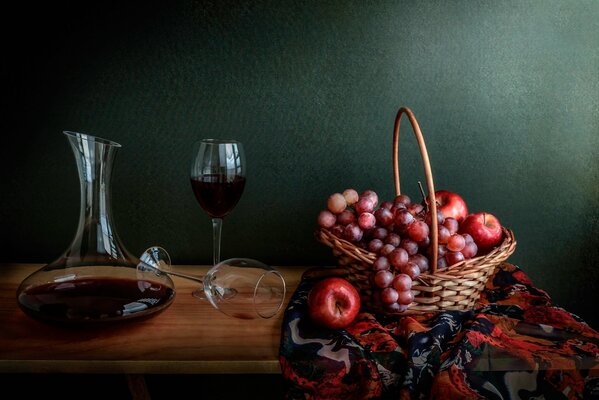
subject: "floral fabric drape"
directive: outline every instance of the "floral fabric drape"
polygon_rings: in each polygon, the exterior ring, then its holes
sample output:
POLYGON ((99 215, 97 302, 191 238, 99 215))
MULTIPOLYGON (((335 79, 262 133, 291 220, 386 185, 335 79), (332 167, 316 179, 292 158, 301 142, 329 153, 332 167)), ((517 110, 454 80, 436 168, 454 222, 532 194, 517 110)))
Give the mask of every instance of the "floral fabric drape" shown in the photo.
POLYGON ((599 398, 599 334, 574 315, 554 305, 547 293, 535 287, 525 273, 517 267, 506 262, 488 282, 475 309, 467 311, 453 311, 413 316, 388 316, 362 312, 350 326, 343 330, 329 330, 315 326, 307 315, 306 299, 313 282, 327 274, 327 270, 311 270, 305 274, 285 313, 280 349, 280 360, 284 377, 289 384, 287 397, 291 399, 423 399, 588 399, 599 398))

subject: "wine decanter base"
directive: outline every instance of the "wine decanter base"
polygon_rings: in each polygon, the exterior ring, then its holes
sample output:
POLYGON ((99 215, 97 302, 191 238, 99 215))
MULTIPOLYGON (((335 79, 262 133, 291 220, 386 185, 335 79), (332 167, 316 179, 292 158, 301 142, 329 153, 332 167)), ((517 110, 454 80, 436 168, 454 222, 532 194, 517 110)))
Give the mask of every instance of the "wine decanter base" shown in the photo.
POLYGON ((162 276, 157 278, 155 274, 137 272, 129 267, 105 266, 84 266, 80 267, 38 271, 31 277, 37 279, 46 274, 48 283, 29 284, 32 279, 24 281, 18 295, 18 302, 22 310, 31 317, 48 322, 64 324, 94 324, 128 320, 151 316, 163 310, 170 305, 174 298, 175 291, 162 276))

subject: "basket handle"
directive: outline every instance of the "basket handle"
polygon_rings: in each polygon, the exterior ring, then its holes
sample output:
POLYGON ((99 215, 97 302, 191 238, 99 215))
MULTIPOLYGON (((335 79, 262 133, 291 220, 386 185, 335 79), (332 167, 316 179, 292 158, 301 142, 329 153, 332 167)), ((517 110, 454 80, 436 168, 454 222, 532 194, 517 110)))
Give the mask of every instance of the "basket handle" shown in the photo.
POLYGON ((406 114, 411 124, 417 140, 424 168, 426 181, 428 192, 429 204, 431 216, 431 230, 430 234, 431 242, 430 246, 433 247, 431 265, 429 266, 431 275, 436 273, 438 256, 438 232, 437 209, 434 185, 430 163, 424 139, 418 123, 413 113, 409 108, 401 107, 398 111, 396 116, 394 129, 393 142, 393 166, 395 190, 396 197, 401 194, 400 187, 400 176, 398 155, 399 147, 399 137, 400 121, 403 114, 406 114))

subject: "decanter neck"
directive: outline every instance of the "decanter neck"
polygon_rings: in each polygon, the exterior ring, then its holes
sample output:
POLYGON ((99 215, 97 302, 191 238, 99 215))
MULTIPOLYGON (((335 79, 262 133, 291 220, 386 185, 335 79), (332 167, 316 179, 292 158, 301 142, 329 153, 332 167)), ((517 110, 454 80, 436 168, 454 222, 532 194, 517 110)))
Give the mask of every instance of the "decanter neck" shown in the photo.
POLYGON ((114 228, 111 206, 111 176, 113 163, 120 144, 84 134, 65 132, 68 138, 75 156, 79 175, 81 200, 79 222, 77 232, 70 249, 68 257, 76 257, 87 260, 97 260, 108 257, 115 260, 128 259, 128 254, 120 242, 114 228))

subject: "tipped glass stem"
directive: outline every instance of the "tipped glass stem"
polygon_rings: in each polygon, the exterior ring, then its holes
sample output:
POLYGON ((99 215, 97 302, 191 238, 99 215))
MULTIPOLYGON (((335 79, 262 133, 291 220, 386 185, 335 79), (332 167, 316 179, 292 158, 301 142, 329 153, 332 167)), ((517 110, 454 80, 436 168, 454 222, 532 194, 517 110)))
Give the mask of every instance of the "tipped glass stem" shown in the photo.
POLYGON ((180 277, 186 279, 193 281, 198 282, 203 284, 203 277, 199 277, 181 273, 173 271, 161 271, 164 273, 168 275, 180 277))

